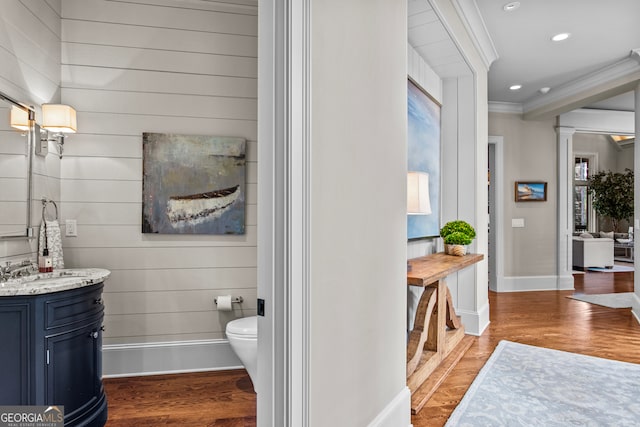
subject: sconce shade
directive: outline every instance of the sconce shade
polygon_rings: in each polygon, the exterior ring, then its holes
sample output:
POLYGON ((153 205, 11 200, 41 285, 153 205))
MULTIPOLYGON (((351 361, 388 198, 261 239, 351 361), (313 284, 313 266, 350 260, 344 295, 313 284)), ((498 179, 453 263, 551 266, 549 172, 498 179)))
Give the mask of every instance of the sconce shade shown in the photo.
POLYGON ((77 129, 76 113, 75 109, 70 106, 62 104, 42 104, 43 120, 42 127, 48 131, 60 133, 75 133, 77 129))
POLYGON ((429 185, 429 174, 422 172, 408 172, 407 179, 407 213, 411 215, 428 215, 432 213, 430 204, 429 185))
POLYGON ((29 126, 28 111, 22 109, 15 106, 12 106, 10 114, 10 123, 11 127, 24 131, 29 131, 29 126))

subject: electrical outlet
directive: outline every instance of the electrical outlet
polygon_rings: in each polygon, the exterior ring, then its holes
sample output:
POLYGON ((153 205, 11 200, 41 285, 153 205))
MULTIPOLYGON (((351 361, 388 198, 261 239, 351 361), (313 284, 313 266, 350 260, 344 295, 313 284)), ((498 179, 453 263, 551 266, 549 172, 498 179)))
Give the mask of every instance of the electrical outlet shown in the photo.
POLYGON ((65 236, 68 237, 77 237, 77 221, 74 219, 68 219, 66 220, 65 221, 65 236))

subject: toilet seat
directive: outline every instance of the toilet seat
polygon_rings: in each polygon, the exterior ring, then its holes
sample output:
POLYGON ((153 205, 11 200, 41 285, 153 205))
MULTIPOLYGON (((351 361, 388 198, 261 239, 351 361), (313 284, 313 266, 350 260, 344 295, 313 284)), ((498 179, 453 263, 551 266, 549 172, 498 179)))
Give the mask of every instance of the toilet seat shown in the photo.
POLYGON ((249 316, 251 317, 240 318, 232 321, 228 323, 226 327, 226 331, 227 335, 232 335, 244 338, 257 338, 257 316, 249 316))

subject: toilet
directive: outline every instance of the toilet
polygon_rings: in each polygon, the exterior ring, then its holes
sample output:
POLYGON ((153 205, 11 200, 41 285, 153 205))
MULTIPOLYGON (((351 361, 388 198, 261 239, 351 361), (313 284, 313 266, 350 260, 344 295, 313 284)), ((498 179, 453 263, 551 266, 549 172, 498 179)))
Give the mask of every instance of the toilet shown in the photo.
POLYGON ((233 350, 244 366, 250 377, 254 387, 254 391, 256 391, 257 371, 257 351, 258 347, 257 332, 257 316, 251 316, 234 320, 228 323, 226 327, 226 335, 233 350))

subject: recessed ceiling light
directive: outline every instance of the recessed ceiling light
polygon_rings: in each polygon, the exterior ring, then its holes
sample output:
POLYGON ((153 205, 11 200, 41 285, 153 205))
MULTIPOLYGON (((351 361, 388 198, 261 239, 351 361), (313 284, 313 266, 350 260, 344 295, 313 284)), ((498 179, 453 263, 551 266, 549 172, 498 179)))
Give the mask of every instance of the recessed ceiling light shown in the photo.
POLYGON ((545 94, 549 92, 550 91, 550 87, 543 87, 539 89, 539 91, 540 93, 545 94))
POLYGON ((513 2, 511 2, 506 4, 503 6, 503 10, 507 12, 513 11, 519 8, 521 4, 517 1, 513 2))
POLYGON ((513 91, 514 91, 518 90, 522 88, 522 85, 518 84, 516 84, 509 87, 509 89, 513 91))
POLYGON ((560 33, 555 35, 550 39, 553 41, 557 41, 555 42, 562 41, 568 39, 571 35, 570 33, 560 33))

